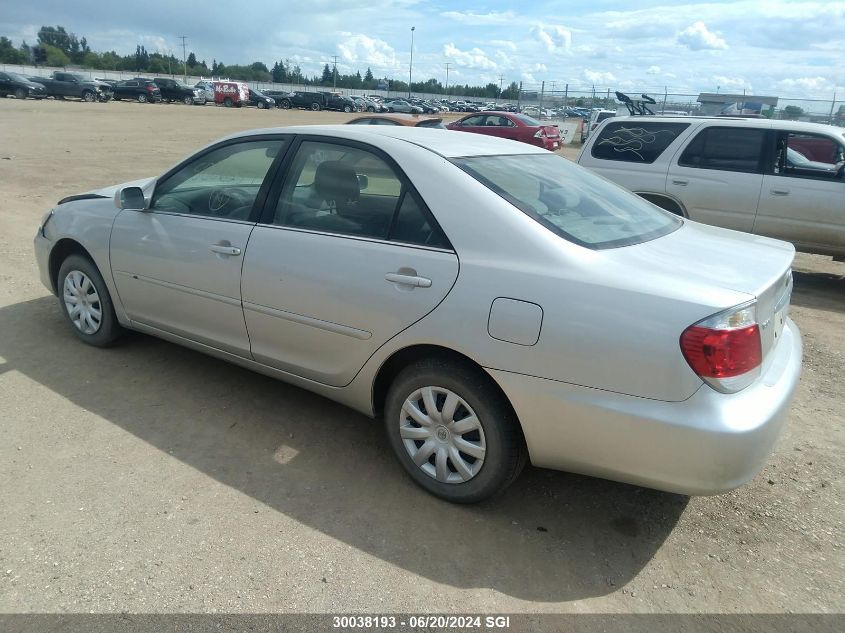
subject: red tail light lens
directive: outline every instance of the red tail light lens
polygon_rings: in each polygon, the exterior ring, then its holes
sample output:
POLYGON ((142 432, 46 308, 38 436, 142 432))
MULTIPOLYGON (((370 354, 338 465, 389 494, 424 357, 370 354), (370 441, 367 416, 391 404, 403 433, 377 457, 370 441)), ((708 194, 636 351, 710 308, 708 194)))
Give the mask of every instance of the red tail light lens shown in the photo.
POLYGON ((758 376, 762 360, 762 350, 759 327, 756 321, 756 304, 747 304, 718 314, 708 318, 687 328, 680 337, 680 346, 684 357, 695 373, 719 391, 733 393, 747 386, 758 376))

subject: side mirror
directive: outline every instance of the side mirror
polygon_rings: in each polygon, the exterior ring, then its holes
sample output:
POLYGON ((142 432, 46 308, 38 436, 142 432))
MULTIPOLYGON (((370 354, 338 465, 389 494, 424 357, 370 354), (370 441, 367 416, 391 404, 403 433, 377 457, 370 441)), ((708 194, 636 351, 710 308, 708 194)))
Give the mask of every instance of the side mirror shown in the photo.
POLYGON ((131 210, 142 211, 146 210, 146 203, 142 189, 139 187, 126 187, 116 191, 114 203, 117 208, 124 210, 131 210))

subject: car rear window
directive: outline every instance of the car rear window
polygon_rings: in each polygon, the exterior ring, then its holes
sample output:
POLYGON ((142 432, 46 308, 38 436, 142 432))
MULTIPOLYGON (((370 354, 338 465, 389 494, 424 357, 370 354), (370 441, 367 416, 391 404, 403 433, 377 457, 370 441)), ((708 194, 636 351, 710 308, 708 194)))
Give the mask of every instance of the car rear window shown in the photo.
POLYGON ((605 125, 598 136, 591 150, 591 156, 599 159, 641 163, 653 163, 678 136, 682 132, 689 127, 687 123, 645 122, 637 121, 627 121, 611 122, 605 125))
POLYGON ((482 156, 453 159, 453 163, 545 227, 562 238, 591 249, 607 249, 635 244, 658 238, 675 230, 683 223, 681 219, 557 155, 524 154, 526 155, 482 156))

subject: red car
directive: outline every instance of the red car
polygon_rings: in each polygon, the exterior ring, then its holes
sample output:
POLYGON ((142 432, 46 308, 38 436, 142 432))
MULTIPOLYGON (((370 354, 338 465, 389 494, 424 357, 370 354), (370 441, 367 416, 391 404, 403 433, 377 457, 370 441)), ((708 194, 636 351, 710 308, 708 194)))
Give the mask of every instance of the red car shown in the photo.
POLYGON ((562 141, 557 125, 544 125, 530 117, 519 113, 489 111, 468 115, 448 125, 447 129, 490 135, 520 141, 554 151, 561 147, 562 141))

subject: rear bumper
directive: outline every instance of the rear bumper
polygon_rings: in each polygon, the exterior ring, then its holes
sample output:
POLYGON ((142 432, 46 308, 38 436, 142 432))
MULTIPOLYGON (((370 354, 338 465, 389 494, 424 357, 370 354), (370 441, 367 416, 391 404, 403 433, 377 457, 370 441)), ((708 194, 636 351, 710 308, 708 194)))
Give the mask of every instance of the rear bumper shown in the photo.
POLYGON ((496 370, 487 370, 503 389, 513 405, 521 422, 532 463, 537 466, 581 473, 682 494, 700 495, 719 494, 744 484, 758 472, 768 458, 785 421, 800 376, 802 349, 800 332, 792 321, 788 321, 772 358, 767 360, 767 370, 755 384, 736 394, 721 394, 705 385, 686 401, 668 402, 645 399, 496 370))

